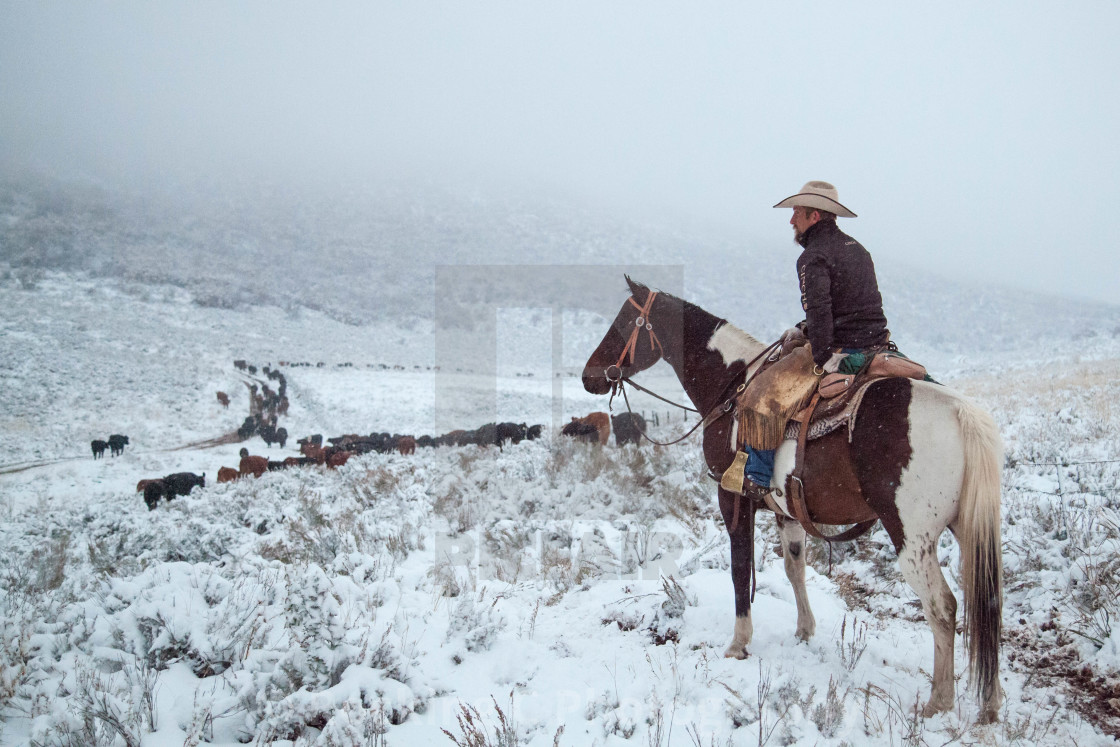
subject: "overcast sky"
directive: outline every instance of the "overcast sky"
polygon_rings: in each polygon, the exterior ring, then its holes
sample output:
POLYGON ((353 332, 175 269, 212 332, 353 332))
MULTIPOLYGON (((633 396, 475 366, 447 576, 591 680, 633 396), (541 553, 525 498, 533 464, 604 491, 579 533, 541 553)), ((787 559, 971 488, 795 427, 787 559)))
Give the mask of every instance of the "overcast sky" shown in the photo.
POLYGON ((959 276, 1119 303, 1120 248, 1111 227, 1120 181, 1120 5, 1114 1, 877 3, 633 2, 424 2, 282 3, 155 2, 73 3, 0 1, 0 157, 69 174, 152 180, 201 174, 327 178, 446 171, 461 179, 554 190, 613 207, 689 215, 742 233, 744 247, 789 236, 789 211, 770 208, 812 178, 832 181, 858 218, 842 224, 874 254, 959 276))

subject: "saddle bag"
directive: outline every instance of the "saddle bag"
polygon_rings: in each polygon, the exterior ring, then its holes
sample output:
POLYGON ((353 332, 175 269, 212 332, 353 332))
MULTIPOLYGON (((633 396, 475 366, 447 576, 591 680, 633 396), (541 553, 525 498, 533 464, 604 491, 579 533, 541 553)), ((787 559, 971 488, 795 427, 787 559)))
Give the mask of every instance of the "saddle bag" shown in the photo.
POLYGON ((818 392, 822 398, 831 399, 843 393, 848 390, 855 378, 855 374, 830 373, 821 377, 818 387, 818 392))
POLYGON ((868 374, 875 377, 901 377, 922 380, 926 378, 927 374, 925 367, 903 356, 899 352, 887 351, 878 354, 873 357, 867 369, 868 374))

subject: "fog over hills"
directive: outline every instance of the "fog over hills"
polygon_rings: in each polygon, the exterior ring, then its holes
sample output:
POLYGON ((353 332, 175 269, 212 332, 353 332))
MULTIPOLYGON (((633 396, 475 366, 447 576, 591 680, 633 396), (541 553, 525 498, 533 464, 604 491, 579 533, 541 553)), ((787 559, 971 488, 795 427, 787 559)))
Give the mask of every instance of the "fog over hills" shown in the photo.
MULTIPOLYGON (((600 301, 599 313, 612 314, 625 293, 621 273, 598 269, 601 264, 634 271, 635 278, 680 294, 761 337, 770 337, 801 318, 794 271, 797 248, 790 242, 783 216, 775 213, 774 235, 763 239, 731 235, 662 218, 639 220, 557 198, 490 193, 431 184, 330 185, 224 184, 163 187, 150 193, 124 192, 90 181, 50 179, 13 171, 0 178, 0 271, 31 287, 46 270, 75 272, 141 284, 167 284, 186 289, 198 305, 223 308, 274 305, 296 314, 300 308, 313 309, 350 324, 395 321, 409 328, 439 319, 439 307, 457 304, 447 317, 464 324, 461 310, 472 305, 521 307, 586 308, 590 296, 600 301), (458 272, 461 265, 501 266, 500 272, 458 272)), ((1120 336, 1120 306, 963 283, 879 259, 880 283, 895 339, 906 349, 931 350, 949 354, 1023 348, 1036 342, 1120 336)), ((859 222, 843 226, 859 239, 859 222)), ((952 272, 967 276, 967 268, 953 267, 952 272)))

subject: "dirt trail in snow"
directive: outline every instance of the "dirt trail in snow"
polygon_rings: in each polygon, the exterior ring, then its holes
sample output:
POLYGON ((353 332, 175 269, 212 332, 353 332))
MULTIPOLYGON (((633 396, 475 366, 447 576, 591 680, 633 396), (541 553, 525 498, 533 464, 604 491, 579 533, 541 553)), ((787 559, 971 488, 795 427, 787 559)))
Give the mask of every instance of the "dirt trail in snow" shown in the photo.
MULTIPOLYGON (((84 459, 90 459, 89 455, 83 454, 50 458, 27 460, 5 464, 0 464, 0 475, 13 474, 33 469, 84 459)), ((139 454, 154 453, 166 453, 198 449, 206 449, 236 443, 242 440, 237 432, 233 431, 219 436, 192 442, 173 447, 133 453, 139 454)), ((250 389, 253 383, 263 387, 268 385, 268 381, 249 374, 239 372, 238 374, 243 384, 250 389)))
MULTIPOLYGON (((165 453, 196 449, 207 449, 239 442, 241 439, 237 432, 231 432, 215 437, 192 442, 174 447, 134 453, 140 454, 153 453, 165 453)), ((89 455, 77 455, 43 459, 29 460, 7 464, 0 464, 0 475, 16 473, 32 469, 83 459, 90 459, 89 455)))

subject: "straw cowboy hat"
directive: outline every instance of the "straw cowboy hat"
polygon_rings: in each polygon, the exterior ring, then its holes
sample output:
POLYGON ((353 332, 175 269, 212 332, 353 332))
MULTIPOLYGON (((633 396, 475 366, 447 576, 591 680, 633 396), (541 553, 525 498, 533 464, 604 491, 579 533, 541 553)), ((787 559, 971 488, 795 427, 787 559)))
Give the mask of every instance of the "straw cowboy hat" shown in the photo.
POLYGON ((838 201, 838 191, 832 184, 822 181, 809 181, 802 188, 800 192, 783 200, 773 207, 782 208, 801 206, 808 207, 829 212, 841 217, 857 217, 855 213, 851 211, 838 201))

